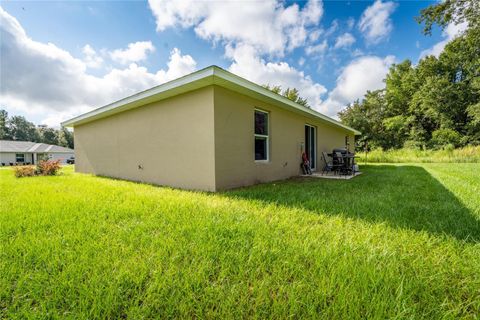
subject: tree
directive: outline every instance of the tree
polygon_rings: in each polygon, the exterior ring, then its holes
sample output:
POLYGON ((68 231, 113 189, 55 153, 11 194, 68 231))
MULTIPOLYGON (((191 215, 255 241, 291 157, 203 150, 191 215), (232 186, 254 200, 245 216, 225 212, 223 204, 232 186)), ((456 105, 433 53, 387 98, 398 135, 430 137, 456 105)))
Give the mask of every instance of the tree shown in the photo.
POLYGON ((417 87, 416 78, 414 73, 414 69, 410 60, 406 60, 401 63, 392 65, 385 79, 386 86, 385 97, 387 108, 387 114, 390 116, 398 116, 406 113, 408 109, 408 104, 417 87))
POLYGON ((289 88, 289 87, 282 91, 282 90, 281 86, 277 86, 269 87, 271 86, 267 84, 265 85, 261 85, 265 88, 275 93, 283 96, 290 100, 308 108, 311 108, 309 104, 308 103, 307 99, 303 98, 299 95, 299 93, 298 89, 294 88, 289 88))
POLYGON ((58 143, 59 145, 73 149, 74 147, 74 140, 73 133, 66 128, 64 127, 63 127, 59 130, 58 131, 58 143))
POLYGON ((422 10, 421 9, 420 16, 415 18, 420 24, 424 24, 423 34, 431 35, 433 25, 437 24, 439 26, 443 29, 447 27, 449 24, 453 24, 457 25, 464 22, 468 24, 468 29, 478 28, 480 24, 480 2, 477 0, 445 0, 422 10))
POLYGON ((368 91, 363 100, 358 102, 358 100, 339 113, 339 117, 342 123, 344 123, 359 130, 363 134, 356 141, 357 147, 363 150, 367 145, 374 148, 376 147, 389 148, 389 140, 385 135, 385 127, 383 121, 385 117, 385 90, 376 90, 374 91, 368 91))
POLYGON ((7 111, 2 109, 1 111, 0 109, 0 140, 9 140, 11 139, 8 127, 8 113, 7 111))
POLYGON ((448 145, 456 147, 468 144, 480 144, 480 40, 479 13, 480 1, 466 0, 451 1, 446 0, 422 10, 418 21, 425 24, 424 33, 430 34, 434 23, 445 29, 450 24, 466 22, 469 26, 463 33, 448 43, 439 57, 429 56, 424 58, 415 66, 408 60, 392 66, 386 76, 383 98, 381 92, 368 92, 362 101, 357 101, 339 114, 341 121, 360 130, 363 135, 359 140, 360 148, 367 140, 373 147, 392 148, 399 148, 403 146, 416 147, 441 148, 448 145))
POLYGON ((22 116, 13 116, 8 122, 9 131, 12 140, 27 141, 38 141, 39 137, 34 124, 28 121, 22 116))
POLYGON ((37 142, 62 146, 74 149, 74 138, 73 133, 64 127, 58 130, 44 126, 36 128, 34 124, 28 121, 23 116, 14 116, 9 119, 8 114, 5 110, 0 110, 0 139, 7 140, 13 140, 37 142))
POLYGON ((45 127, 47 128, 42 128, 38 129, 38 132, 40 137, 40 141, 43 143, 55 145, 58 145, 58 137, 57 130, 54 130, 56 129, 45 127))

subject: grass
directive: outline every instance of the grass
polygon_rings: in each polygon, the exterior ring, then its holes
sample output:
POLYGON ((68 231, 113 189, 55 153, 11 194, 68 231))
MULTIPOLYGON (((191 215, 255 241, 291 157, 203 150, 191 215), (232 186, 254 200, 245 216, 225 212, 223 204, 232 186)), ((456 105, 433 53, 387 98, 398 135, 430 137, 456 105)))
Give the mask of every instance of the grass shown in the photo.
POLYGON ((15 179, 10 169, 0 170, 0 318, 261 318, 386 319, 455 318, 478 319, 480 310, 480 164, 422 164, 418 165, 370 165, 361 167, 364 174, 351 180, 296 179, 215 194, 183 191, 74 173, 67 167, 60 176, 15 179))
POLYGON ((373 163, 480 163, 480 146, 467 146, 467 147, 455 149, 437 150, 426 150, 404 149, 392 150, 384 151, 379 149, 373 150, 367 154, 363 153, 358 153, 360 163, 366 162, 373 163))

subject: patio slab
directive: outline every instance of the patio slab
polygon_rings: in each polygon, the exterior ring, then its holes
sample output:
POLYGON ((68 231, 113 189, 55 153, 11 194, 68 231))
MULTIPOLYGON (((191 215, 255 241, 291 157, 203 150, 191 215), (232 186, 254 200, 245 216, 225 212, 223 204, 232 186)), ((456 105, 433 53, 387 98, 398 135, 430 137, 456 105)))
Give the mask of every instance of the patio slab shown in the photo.
POLYGON ((301 175, 301 177, 311 177, 316 178, 333 179, 337 179, 346 180, 351 179, 363 173, 361 172, 357 172, 353 175, 336 175, 332 173, 313 172, 312 175, 301 175))

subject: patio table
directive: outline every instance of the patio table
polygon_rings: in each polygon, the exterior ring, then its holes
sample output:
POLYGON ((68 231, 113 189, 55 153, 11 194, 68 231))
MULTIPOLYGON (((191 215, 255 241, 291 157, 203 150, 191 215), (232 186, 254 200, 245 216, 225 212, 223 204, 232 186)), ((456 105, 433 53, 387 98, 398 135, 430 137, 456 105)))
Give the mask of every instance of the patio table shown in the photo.
MULTIPOLYGON (((344 159, 344 168, 346 171, 347 172, 349 171, 353 174, 355 174, 355 166, 354 168, 355 162, 355 158, 357 158, 359 157, 352 154, 342 154, 342 158, 344 159)), ((327 155, 333 159, 333 158, 337 156, 333 153, 328 153, 327 155)))

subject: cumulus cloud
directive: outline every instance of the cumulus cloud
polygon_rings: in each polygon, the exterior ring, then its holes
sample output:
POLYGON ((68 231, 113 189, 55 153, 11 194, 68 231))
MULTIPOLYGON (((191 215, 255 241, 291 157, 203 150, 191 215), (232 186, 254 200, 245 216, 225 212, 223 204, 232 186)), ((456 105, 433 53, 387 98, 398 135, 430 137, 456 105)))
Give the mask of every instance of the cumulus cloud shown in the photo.
POLYGON ((104 61, 104 59, 88 44, 83 47, 82 51, 84 55, 84 59, 83 60, 87 67, 94 68, 99 68, 103 65, 104 61))
POLYGON ((305 53, 310 56, 311 55, 320 55, 324 53, 328 48, 328 44, 326 40, 324 40, 324 41, 316 45, 308 46, 305 49, 305 53))
POLYGON ((352 34, 348 33, 344 33, 344 34, 338 37, 337 38, 334 47, 336 49, 340 48, 347 47, 351 46, 356 40, 352 34))
POLYGON ((179 49, 172 50, 168 64, 168 69, 151 73, 145 68, 133 63, 124 69, 113 69, 102 77, 95 76, 88 74, 87 68, 92 62, 96 64, 94 57, 96 53, 90 46, 84 47, 83 53, 87 57, 83 60, 74 57, 68 52, 51 43, 42 43, 29 38, 19 22, 0 7, 0 17, 2 22, 0 26, 0 36, 2 40, 0 44, 0 67, 1 73, 0 104, 10 110, 17 110, 41 120, 45 119, 50 122, 63 120, 145 89, 193 71, 197 68, 195 61, 190 55, 182 55, 179 49))
POLYGON ((311 43, 313 43, 317 41, 321 35, 322 35, 323 31, 322 29, 316 29, 311 31, 310 30, 308 37, 308 41, 311 43))
POLYGON ((280 85, 284 88, 297 88, 302 96, 308 100, 312 107, 317 108, 322 102, 321 96, 326 93, 326 88, 320 84, 313 81, 309 76, 305 75, 303 71, 299 71, 285 62, 267 62, 260 58, 258 54, 252 46, 246 45, 241 45, 235 48, 231 47, 227 47, 227 56, 231 57, 234 61, 229 68, 230 71, 251 81, 259 84, 280 85))
MULTIPOLYGON (((197 36, 214 44, 219 43, 225 46, 225 57, 232 61, 228 70, 259 84, 281 85, 283 87, 296 87, 314 108, 319 106, 326 91, 325 87, 286 62, 267 62, 263 57, 268 56, 282 57, 285 52, 304 45, 309 44, 305 50, 308 55, 322 54, 328 47, 326 40, 316 43, 324 32, 317 27, 323 12, 321 1, 309 0, 301 9, 296 3, 286 7, 285 2, 270 0, 257 2, 227 1, 218 2, 202 1, 162 1, 150 0, 149 4, 157 23, 157 31, 162 31, 168 28, 193 28, 197 36)), ((333 32, 338 26, 338 22, 334 21, 327 32, 333 32)), ((306 62, 303 57, 299 62, 300 66, 306 62)))
POLYGON ((127 64, 133 62, 137 62, 142 61, 146 59, 148 54, 155 51, 155 47, 153 45, 151 41, 138 41, 140 42, 130 43, 126 49, 116 49, 110 53, 111 59, 119 63, 123 64, 127 64))
POLYGON ((442 33, 444 39, 436 44, 432 47, 426 50, 424 50, 420 53, 419 60, 429 55, 432 55, 438 57, 445 47, 447 43, 454 39, 461 34, 466 30, 468 25, 464 22, 456 25, 454 24, 449 24, 442 33))
POLYGON ((191 0, 183 1, 149 0, 150 7, 156 19, 157 31, 162 31, 170 27, 193 28, 195 32, 200 38, 214 42, 234 43, 244 43, 254 47, 258 52, 282 56, 286 50, 291 50, 305 43, 308 34, 307 28, 317 26, 323 13, 322 3, 316 0, 309 0, 302 9, 296 3, 286 7, 283 2, 272 0, 261 1, 252 3, 239 1, 197 1, 191 0))
POLYGON ((359 23, 359 29, 363 34, 367 42, 367 43, 374 44, 378 43, 388 37, 393 28, 392 22, 390 16, 394 11, 397 5, 393 2, 382 2, 381 0, 377 0, 370 6, 366 8, 361 17, 359 23))
POLYGON ((383 88, 385 85, 383 81, 391 65, 395 60, 395 56, 389 56, 382 58, 375 56, 363 56, 353 61, 344 68, 336 81, 336 86, 329 94, 325 102, 321 104, 320 111, 335 118, 339 111, 352 102, 363 97, 367 90, 374 90, 383 88))

